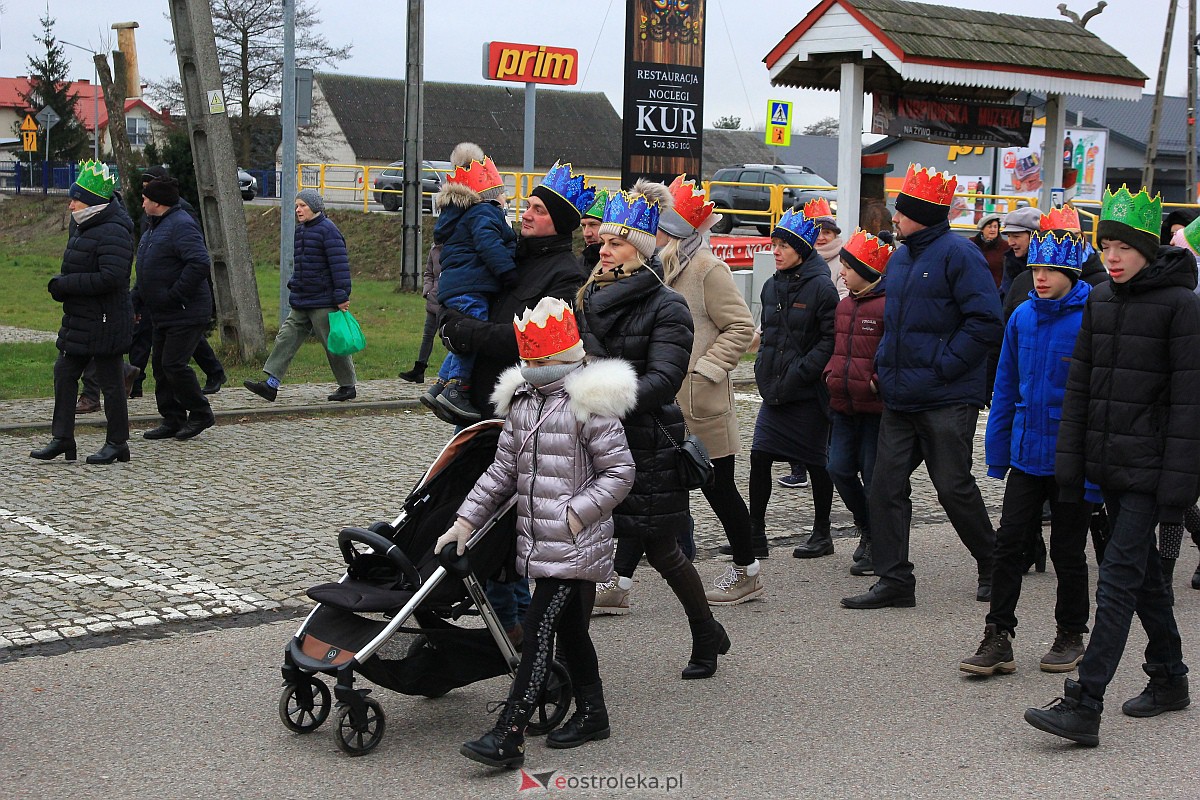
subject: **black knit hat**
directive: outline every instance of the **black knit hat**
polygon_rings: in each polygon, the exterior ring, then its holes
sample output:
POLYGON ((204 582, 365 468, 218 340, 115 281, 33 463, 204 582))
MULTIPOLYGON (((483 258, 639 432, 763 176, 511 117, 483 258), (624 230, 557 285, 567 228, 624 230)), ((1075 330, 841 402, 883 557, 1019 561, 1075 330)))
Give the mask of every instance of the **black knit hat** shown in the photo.
POLYGON ((947 221, 949 214, 950 207, 919 198, 904 194, 898 194, 895 203, 896 210, 918 223, 928 227, 947 221))
POLYGON ((1097 240, 1102 244, 1104 240, 1109 239, 1122 241, 1132 247, 1145 257, 1148 262, 1153 262, 1157 256, 1160 245, 1159 237, 1119 221, 1102 219, 1097 226, 1097 240))
POLYGON ((141 179, 144 184, 156 179, 165 178, 169 177, 169 173, 165 166, 157 165, 152 165, 143 170, 141 179))
POLYGON ((179 185, 176 179, 169 177, 165 178, 156 178, 142 186, 142 196, 154 202, 164 206, 170 207, 178 204, 180 198, 179 185))
POLYGON ((579 227, 581 219, 580 211, 570 202, 554 191, 543 185, 539 185, 530 192, 531 196, 538 197, 545 205, 554 224, 555 230, 560 235, 569 234, 579 227))

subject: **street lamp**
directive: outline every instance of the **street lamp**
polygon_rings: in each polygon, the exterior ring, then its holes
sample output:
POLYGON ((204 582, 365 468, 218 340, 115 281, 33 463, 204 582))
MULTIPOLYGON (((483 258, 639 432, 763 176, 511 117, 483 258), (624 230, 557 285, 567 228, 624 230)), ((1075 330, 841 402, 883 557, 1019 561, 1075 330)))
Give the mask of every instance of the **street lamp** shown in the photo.
POLYGON ((95 62, 94 57, 100 54, 88 48, 59 39, 59 43, 73 47, 89 53, 93 56, 94 79, 93 86, 94 108, 93 126, 94 152, 94 160, 99 162, 99 98, 98 67, 95 62))

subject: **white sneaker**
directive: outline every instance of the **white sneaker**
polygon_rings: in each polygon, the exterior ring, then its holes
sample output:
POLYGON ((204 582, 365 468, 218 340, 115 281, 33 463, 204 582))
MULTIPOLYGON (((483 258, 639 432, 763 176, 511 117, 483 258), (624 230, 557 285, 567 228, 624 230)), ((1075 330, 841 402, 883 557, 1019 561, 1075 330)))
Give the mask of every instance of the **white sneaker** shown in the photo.
POLYGON ((729 565, 726 571, 715 583, 715 587, 706 592, 706 599, 710 605, 719 606, 735 605, 756 599, 764 594, 765 590, 761 579, 762 571, 752 576, 746 574, 745 568, 734 565, 729 565))
POLYGON ((610 580, 596 585, 596 598, 592 611, 593 615, 626 615, 630 613, 629 590, 620 588, 617 582, 618 578, 615 574, 610 580))

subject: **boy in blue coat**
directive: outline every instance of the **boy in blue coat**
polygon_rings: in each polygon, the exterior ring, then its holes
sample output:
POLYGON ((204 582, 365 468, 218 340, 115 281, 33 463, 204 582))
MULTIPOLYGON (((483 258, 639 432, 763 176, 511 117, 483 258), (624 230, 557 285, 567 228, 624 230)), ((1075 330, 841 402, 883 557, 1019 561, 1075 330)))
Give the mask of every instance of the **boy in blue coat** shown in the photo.
POLYGON ((1082 657, 1089 613, 1088 572, 1085 551, 1092 503, 1061 500, 1055 478, 1055 452, 1068 371, 1091 286, 1080 280, 1085 245, 1078 233, 1053 229, 1052 217, 1042 216, 1042 230, 1033 233, 1027 257, 1035 285, 1029 301, 1019 306, 1008 321, 1000 354, 984 443, 989 477, 1007 480, 994 557, 992 595, 982 640, 976 653, 960 662, 961 671, 979 675, 1014 672, 1016 668, 1010 639, 1015 637, 1017 605, 1028 560, 1025 547, 1028 529, 1040 523, 1043 504, 1048 501, 1051 509, 1050 555, 1058 580, 1055 614, 1057 634, 1051 650, 1040 660, 1043 672, 1067 672, 1074 669, 1082 657))

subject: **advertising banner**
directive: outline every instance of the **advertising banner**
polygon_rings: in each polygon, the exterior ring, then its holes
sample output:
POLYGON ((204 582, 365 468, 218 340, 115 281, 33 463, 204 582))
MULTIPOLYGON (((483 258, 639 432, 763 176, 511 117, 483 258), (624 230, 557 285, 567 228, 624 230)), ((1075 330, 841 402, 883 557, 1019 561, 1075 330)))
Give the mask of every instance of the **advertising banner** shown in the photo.
MULTIPOLYGON (((1063 177, 1064 200, 1075 199, 1101 201, 1105 186, 1105 161, 1108 133, 1105 129, 1083 128, 1067 128, 1064 140, 1052 156, 1062 158, 1064 162, 1063 177)), ((1032 128, 1028 146, 1001 148, 999 155, 997 193, 1029 197, 1032 205, 1037 205, 1037 197, 1043 185, 1043 162, 1047 156, 1044 145, 1045 129, 1041 124, 1032 128)))
POLYGON ((1027 106, 983 103, 969 101, 926 98, 877 93, 873 95, 874 103, 872 122, 872 133, 941 143, 982 145, 1023 146, 1028 142, 1034 116, 1032 108, 1027 106))
POLYGON ((666 3, 659 0, 628 0, 626 13, 627 27, 623 114, 622 185, 629 188, 639 176, 668 183, 679 173, 699 180, 701 163, 703 122, 703 81, 705 30, 705 0, 692 0, 686 3, 666 3))
POLYGON ((492 80, 501 80, 525 83, 540 83, 554 85, 575 85, 578 81, 578 52, 574 49, 532 44, 524 44, 492 41, 484 44, 484 78, 492 80))

